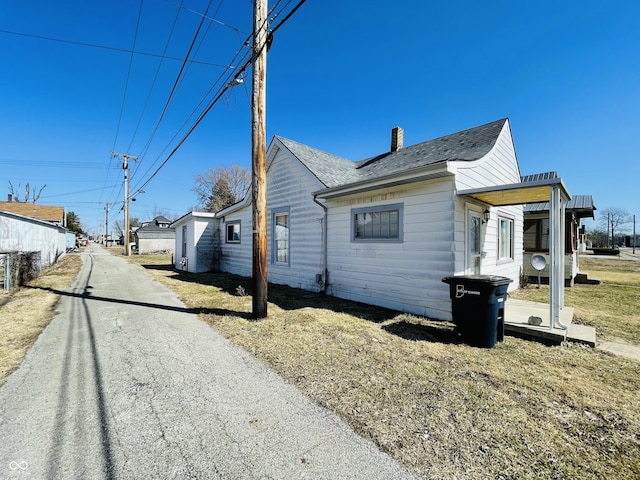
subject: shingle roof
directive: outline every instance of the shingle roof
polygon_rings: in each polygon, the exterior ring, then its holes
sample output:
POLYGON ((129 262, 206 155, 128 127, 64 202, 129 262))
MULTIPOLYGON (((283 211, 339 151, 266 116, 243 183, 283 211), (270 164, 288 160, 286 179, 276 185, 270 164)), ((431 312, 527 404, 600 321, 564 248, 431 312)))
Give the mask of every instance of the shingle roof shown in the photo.
POLYGON ((356 162, 331 154, 285 138, 277 136, 277 139, 327 187, 329 188, 357 181, 361 178, 356 170, 356 162))
POLYGON ((0 210, 38 219, 49 222, 54 222, 63 225, 64 221, 65 211, 64 207, 58 206, 50 206, 40 205, 28 202, 13 202, 0 202, 0 210))
POLYGON ((493 148, 507 120, 504 118, 487 124, 403 148, 395 152, 386 152, 376 156, 356 162, 319 150, 282 137, 276 137, 283 145, 307 167, 326 187, 330 188, 384 176, 430 165, 450 161, 474 161, 483 157, 493 148))

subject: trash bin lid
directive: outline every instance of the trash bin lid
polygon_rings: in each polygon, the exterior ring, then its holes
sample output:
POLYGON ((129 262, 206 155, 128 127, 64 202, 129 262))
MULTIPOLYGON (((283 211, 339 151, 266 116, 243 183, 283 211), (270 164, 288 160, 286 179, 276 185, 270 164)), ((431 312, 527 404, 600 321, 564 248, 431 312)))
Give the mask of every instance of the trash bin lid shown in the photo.
POLYGON ((457 282, 466 283, 480 283, 495 286, 507 285, 513 281, 512 278, 494 275, 460 275, 458 276, 451 276, 443 278, 442 282, 450 284, 457 282))

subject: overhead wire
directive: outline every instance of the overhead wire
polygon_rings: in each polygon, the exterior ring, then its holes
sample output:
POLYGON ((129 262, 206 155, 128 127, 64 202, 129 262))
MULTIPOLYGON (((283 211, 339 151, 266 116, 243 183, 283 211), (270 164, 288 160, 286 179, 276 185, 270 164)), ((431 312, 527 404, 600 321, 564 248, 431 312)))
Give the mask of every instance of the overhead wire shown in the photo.
MULTIPOLYGON (((127 95, 129 82, 131 75, 132 68, 134 55, 131 52, 130 56, 128 68, 120 111, 118 120, 117 124, 116 133, 113 144, 112 151, 115 150, 116 145, 119 134, 123 114, 127 95)), ((135 50, 142 12, 144 0, 140 0, 140 4, 134 37, 132 51, 135 50)))
MULTIPOLYGON (((172 87, 159 118, 152 132, 150 137, 147 141, 140 154, 139 157, 144 157, 149 148, 170 105, 173 99, 179 82, 187 60, 189 57, 196 41, 205 19, 203 16, 202 18, 193 39, 185 56, 177 76, 172 87)), ((207 13, 213 1, 214 0, 209 0, 209 2, 205 14, 207 13)))
MULTIPOLYGON (((253 62, 255 58, 264 48, 268 48, 269 39, 266 43, 260 46, 260 50, 254 54, 240 66, 234 69, 235 73, 228 75, 226 81, 219 88, 217 93, 204 110, 200 113, 195 121, 174 147, 169 154, 149 177, 142 183, 135 187, 132 197, 141 192, 151 181, 175 154, 202 121, 209 112, 231 86, 232 82, 240 77, 253 62)), ((285 23, 289 20, 294 13, 304 4, 306 0, 299 0, 293 9, 276 25, 270 31, 268 36, 272 35, 276 31, 285 23)), ((273 16, 272 19, 278 18, 293 0, 289 0, 282 9, 273 16)), ((242 47, 246 47, 253 35, 250 35, 242 47)), ((272 11, 273 12, 282 1, 278 0, 272 11)), ((217 84, 224 75, 222 74, 214 84, 217 84)), ((241 49, 236 53, 235 58, 239 56, 241 49)), ((251 51, 255 51, 254 45, 251 45, 251 51)), ((242 59, 246 58, 246 52, 242 59)), ((163 152, 169 147, 167 146, 163 152)), ((158 161, 160 157, 154 163, 158 161)))
MULTIPOLYGON (((86 47, 95 48, 143 56, 158 58, 175 61, 183 61, 183 58, 133 50, 122 48, 96 44, 92 43, 68 40, 45 36, 13 31, 4 29, 0 29, 0 33, 48 41, 76 45, 86 47)), ((226 67, 226 65, 219 64, 203 61, 193 60, 189 60, 189 63, 215 67, 226 67)))
POLYGON ((180 9, 177 9, 175 17, 163 50, 163 56, 158 65, 141 113, 130 142, 127 151, 130 151, 138 131, 147 109, 152 94, 160 72, 164 62, 164 56, 167 51, 174 33, 180 13, 180 9))

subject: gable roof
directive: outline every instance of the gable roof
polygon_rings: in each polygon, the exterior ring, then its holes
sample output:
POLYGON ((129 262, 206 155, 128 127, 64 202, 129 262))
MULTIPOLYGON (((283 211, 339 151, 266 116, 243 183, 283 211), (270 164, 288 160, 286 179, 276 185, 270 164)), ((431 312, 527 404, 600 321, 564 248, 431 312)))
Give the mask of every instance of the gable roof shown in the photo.
POLYGON ((333 188, 348 184, 370 180, 431 165, 454 161, 473 161, 482 158, 492 149, 508 119, 505 118, 483 125, 403 148, 393 152, 385 152, 379 155, 356 162, 325 152, 279 136, 274 137, 308 168, 317 179, 328 188, 333 188))
POLYGON ((360 180, 356 167, 356 162, 346 159, 282 137, 276 136, 280 143, 314 174, 319 181, 329 188, 360 180))
POLYGON ((40 205, 28 202, 4 202, 0 202, 0 210, 10 212, 44 221, 56 223, 63 226, 65 222, 65 211, 64 207, 58 206, 50 206, 40 205))

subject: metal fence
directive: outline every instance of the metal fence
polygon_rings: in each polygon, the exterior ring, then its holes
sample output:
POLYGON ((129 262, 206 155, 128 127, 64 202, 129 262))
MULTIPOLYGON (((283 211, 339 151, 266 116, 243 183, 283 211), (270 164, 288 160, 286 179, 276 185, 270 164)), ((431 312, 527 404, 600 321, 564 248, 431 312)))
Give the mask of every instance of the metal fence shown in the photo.
POLYGON ((12 289, 11 282, 12 275, 11 274, 11 255, 4 253, 6 254, 0 254, 0 290, 9 291, 12 289))

